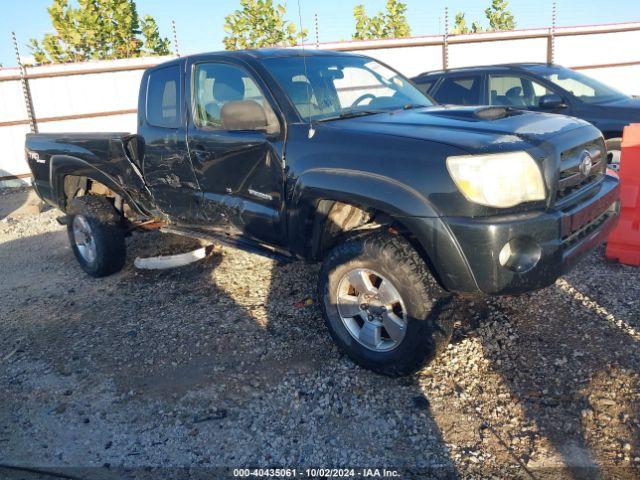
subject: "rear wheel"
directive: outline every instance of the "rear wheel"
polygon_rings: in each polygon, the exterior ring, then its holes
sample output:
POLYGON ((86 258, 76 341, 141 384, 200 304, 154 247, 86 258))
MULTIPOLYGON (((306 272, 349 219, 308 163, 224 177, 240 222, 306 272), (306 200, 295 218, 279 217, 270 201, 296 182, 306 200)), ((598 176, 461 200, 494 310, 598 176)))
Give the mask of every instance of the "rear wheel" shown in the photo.
POLYGON ((85 272, 94 277, 103 277, 117 272, 123 268, 126 258, 125 234, 120 214, 106 197, 96 196, 84 196, 73 199, 67 209, 68 219, 67 228, 70 242, 76 258, 85 272))
POLYGON ((320 272, 319 283, 319 294, 326 324, 332 336, 340 348, 352 359, 361 366, 391 376, 397 376, 409 374, 420 368, 448 344, 453 330, 453 297, 442 290, 430 273, 424 261, 407 240, 401 237, 382 233, 375 233, 364 237, 348 241, 334 248, 327 257, 320 272))
POLYGON ((619 171, 620 166, 621 148, 621 138, 613 138, 605 141, 607 152, 607 161, 609 168, 615 171, 619 171))

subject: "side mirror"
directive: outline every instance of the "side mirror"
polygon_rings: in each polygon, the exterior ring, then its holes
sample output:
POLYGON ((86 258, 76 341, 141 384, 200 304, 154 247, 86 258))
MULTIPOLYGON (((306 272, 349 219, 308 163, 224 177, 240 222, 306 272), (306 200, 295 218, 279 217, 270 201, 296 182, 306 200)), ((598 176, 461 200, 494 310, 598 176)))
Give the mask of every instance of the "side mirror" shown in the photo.
POLYGON ((264 109, 261 105, 254 101, 246 100, 248 101, 235 101, 226 103, 221 110, 221 120, 223 129, 228 130, 243 130, 268 131, 268 122, 266 113, 264 109))
POLYGON ((545 95, 540 97, 538 105, 540 109, 547 110, 551 110, 563 108, 567 106, 559 95, 553 93, 545 95))

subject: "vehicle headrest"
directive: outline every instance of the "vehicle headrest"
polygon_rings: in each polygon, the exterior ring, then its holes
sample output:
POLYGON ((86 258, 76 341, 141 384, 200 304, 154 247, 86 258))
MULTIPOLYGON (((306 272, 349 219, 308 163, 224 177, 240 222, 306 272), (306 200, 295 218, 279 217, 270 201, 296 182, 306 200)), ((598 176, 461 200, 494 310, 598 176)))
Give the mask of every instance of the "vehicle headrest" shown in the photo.
POLYGON ((522 91, 522 87, 516 86, 517 87, 513 87, 508 90, 507 91, 505 95, 510 98, 517 97, 519 97, 522 91))
POLYGON ((242 73, 234 70, 226 70, 223 74, 218 76, 215 80, 213 88, 213 97, 216 102, 223 103, 233 101, 239 101, 244 99, 245 89, 242 73))

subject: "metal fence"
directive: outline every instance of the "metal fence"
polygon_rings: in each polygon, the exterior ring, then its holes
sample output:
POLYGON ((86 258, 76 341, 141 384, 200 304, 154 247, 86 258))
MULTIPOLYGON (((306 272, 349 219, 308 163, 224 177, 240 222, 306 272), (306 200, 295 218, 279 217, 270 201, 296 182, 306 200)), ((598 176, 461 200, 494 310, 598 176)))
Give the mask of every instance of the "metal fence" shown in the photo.
MULTIPOLYGON (((640 95, 640 23, 535 29, 460 35, 445 34, 385 40, 318 43, 305 47, 361 52, 385 62, 409 76, 435 69, 512 62, 553 62, 581 70, 631 95, 640 95)), ((5 186, 29 179, 28 167, 24 159, 24 135, 33 129, 42 132, 82 131, 135 131, 138 85, 144 69, 173 57, 151 57, 133 59, 9 69, 0 70, 0 183, 5 186)))

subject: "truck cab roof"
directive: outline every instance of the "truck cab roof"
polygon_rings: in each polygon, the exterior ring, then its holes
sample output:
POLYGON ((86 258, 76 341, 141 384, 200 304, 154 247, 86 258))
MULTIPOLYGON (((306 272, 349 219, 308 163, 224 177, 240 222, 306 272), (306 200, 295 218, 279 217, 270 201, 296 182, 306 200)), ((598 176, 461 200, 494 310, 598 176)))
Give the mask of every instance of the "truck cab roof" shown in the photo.
POLYGON ((208 59, 212 57, 221 58, 232 58, 245 60, 257 60, 257 61, 274 58, 310 57, 361 56, 361 55, 345 52, 312 49, 292 48, 264 48, 264 49, 221 51, 208 52, 189 55, 184 56, 164 62, 150 69, 160 68, 176 64, 180 64, 190 60, 196 61, 208 59))

